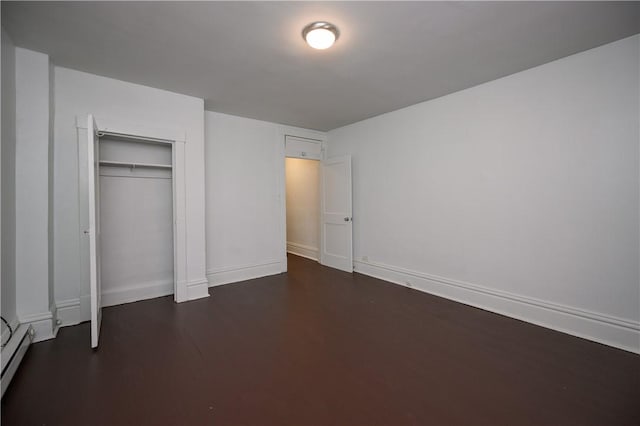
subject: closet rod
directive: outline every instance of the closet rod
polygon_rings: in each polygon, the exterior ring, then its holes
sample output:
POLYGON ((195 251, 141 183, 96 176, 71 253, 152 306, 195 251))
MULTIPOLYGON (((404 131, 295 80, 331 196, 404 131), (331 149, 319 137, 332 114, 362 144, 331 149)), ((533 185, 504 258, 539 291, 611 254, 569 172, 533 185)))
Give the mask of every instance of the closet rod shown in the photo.
POLYGON ((96 134, 99 137, 110 136, 119 138, 136 140, 141 142, 166 144, 175 142, 174 140, 157 138, 140 136, 121 133, 105 131, 97 131, 96 134))
POLYGON ((102 166, 118 167, 143 168, 156 168, 171 169, 172 165, 163 164, 145 163, 124 162, 116 161, 110 161, 102 160, 98 162, 102 166))
POLYGON ((130 179, 140 179, 161 180, 172 180, 172 178, 171 177, 149 176, 139 176, 125 175, 103 174, 98 175, 101 177, 119 178, 130 179))

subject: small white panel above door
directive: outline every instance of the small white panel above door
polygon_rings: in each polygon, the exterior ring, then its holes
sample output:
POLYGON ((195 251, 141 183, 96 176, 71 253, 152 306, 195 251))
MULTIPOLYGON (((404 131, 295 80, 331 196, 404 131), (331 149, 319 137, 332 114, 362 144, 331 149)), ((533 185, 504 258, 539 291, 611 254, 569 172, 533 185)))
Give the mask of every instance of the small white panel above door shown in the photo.
POLYGON ((321 141, 291 136, 285 136, 285 156, 291 158, 296 158, 317 160, 321 160, 322 145, 321 141))

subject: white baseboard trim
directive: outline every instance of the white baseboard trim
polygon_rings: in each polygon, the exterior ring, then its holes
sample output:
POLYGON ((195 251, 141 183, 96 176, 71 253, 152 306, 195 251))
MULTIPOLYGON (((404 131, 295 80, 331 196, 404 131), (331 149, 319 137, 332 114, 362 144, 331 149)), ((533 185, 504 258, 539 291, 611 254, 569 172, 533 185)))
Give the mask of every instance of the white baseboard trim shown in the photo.
POLYGON ((222 268, 212 269, 207 272, 209 287, 227 284, 256 278, 282 273, 282 262, 279 260, 275 260, 258 264, 222 268))
POLYGON ((21 325, 31 326, 34 332, 33 343, 35 343, 55 338, 58 331, 58 324, 56 324, 56 307, 52 306, 49 311, 39 313, 23 315, 19 315, 18 319, 21 325))
POLYGON ((569 334, 632 352, 640 354, 640 323, 537 299, 493 289, 487 287, 373 262, 354 261, 354 270, 360 273, 466 304, 569 334))
POLYGON ((319 259, 319 248, 287 241, 287 252, 292 254, 313 260, 318 261, 319 259))
MULTIPOLYGON (((102 307, 106 307, 123 304, 165 296, 173 294, 174 288, 173 281, 167 282, 148 283, 144 285, 127 287, 105 291, 102 294, 102 307)), ((60 326, 69 326, 76 325, 82 322, 90 320, 90 314, 89 310, 90 302, 90 295, 84 295, 79 298, 57 301, 55 304, 57 311, 57 317, 60 326)))
POLYGON ((80 310, 80 298, 65 300, 57 302, 56 303, 57 310, 58 314, 58 321, 60 322, 60 326, 65 326, 76 325, 82 322, 82 318, 80 310))
POLYGON ((174 290, 174 285, 173 281, 149 283, 141 285, 120 288, 104 291, 102 293, 102 307, 106 307, 155 298, 173 294, 174 290))
POLYGON ((209 283, 207 278, 187 282, 187 294, 188 300, 195 300, 203 298, 209 297, 208 286, 209 283))

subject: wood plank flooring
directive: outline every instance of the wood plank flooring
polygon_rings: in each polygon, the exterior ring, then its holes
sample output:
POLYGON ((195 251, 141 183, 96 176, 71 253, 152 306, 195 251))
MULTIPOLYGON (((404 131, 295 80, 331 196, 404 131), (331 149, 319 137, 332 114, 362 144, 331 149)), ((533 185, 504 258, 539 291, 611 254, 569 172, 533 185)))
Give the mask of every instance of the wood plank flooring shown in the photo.
POLYGON ((640 425, 640 356, 357 274, 349 274, 327 268, 305 259, 289 256, 289 273, 209 289, 210 298, 178 305, 167 297, 104 309, 100 350, 91 351, 88 323, 61 329, 57 339, 32 345, 2 401, 2 425, 367 425, 640 425))

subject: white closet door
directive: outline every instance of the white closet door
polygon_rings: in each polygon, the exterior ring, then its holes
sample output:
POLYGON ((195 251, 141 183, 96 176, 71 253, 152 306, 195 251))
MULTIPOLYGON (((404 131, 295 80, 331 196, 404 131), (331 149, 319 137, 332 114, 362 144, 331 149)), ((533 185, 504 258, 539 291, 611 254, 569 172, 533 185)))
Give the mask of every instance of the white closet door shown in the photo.
POLYGON ((353 272, 352 235, 352 191, 351 156, 343 156, 322 161, 322 224, 321 235, 322 241, 321 264, 348 272, 353 272))
POLYGON ((98 345, 101 320, 101 293, 100 270, 100 220, 99 215, 100 209, 99 202, 100 198, 99 187, 99 152, 97 132, 97 127, 93 116, 89 114, 87 127, 88 139, 87 153, 88 181, 88 200, 89 228, 84 232, 88 236, 89 242, 90 301, 91 319, 91 347, 95 349, 98 345))

